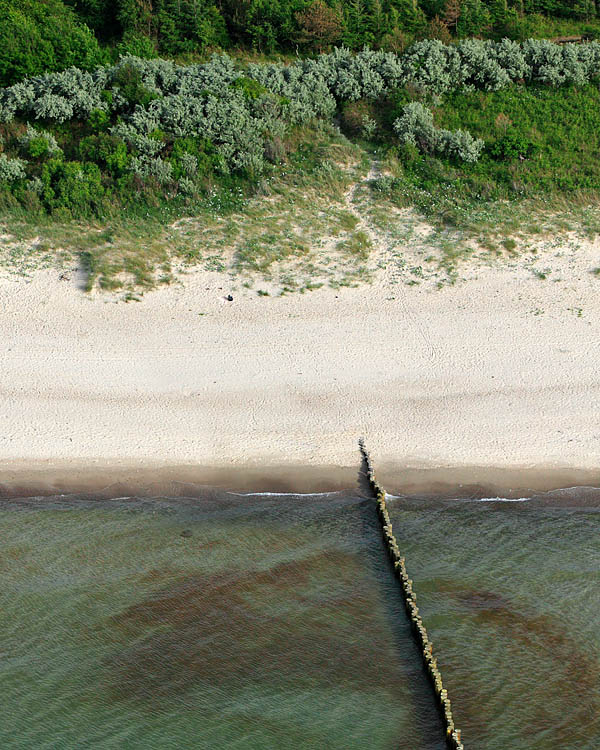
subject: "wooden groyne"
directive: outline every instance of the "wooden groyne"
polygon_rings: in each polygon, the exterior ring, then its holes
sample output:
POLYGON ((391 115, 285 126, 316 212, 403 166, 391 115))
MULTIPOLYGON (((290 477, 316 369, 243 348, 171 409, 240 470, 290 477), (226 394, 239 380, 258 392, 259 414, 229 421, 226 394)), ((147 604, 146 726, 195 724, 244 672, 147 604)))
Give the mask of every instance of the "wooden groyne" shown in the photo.
POLYGON ((433 647, 416 603, 416 595, 413 589, 412 581, 408 576, 405 564, 405 558, 401 556, 393 530, 386 503, 386 492, 377 481, 371 460, 363 439, 359 439, 359 446, 366 464, 369 485, 377 502, 377 509, 381 524, 384 542, 396 575, 400 581, 407 614, 411 623, 413 634, 421 652, 425 667, 433 686, 437 704, 441 712, 445 728, 446 741, 452 750, 465 750, 461 738, 461 731, 455 727, 451 706, 451 702, 447 691, 444 687, 442 677, 433 653, 433 647))

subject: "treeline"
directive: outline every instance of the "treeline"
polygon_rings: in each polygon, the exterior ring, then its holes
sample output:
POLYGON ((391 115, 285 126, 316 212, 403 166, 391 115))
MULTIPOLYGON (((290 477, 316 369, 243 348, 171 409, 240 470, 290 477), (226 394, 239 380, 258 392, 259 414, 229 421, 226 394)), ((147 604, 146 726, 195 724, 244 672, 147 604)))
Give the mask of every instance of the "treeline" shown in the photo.
POLYGON ((599 9, 594 0, 63 0, 0 0, 0 85, 8 85, 29 76, 64 69, 74 64, 86 70, 115 61, 121 53, 147 58, 158 56, 201 56, 215 49, 246 48, 263 53, 320 53, 334 46, 344 46, 357 51, 366 46, 400 53, 416 39, 433 38, 447 43, 456 38, 475 37, 521 39, 546 37, 574 31, 589 38, 600 36, 599 9))

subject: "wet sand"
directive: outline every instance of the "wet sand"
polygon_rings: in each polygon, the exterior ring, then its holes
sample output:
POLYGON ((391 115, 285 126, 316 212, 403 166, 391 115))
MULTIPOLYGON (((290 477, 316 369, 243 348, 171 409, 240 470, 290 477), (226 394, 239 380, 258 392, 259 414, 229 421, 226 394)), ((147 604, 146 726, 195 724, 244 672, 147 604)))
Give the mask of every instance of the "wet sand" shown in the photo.
MULTIPOLYGON (((79 462, 45 465, 28 461, 3 463, 0 469, 0 498, 47 496, 62 494, 89 494, 99 498, 112 498, 122 496, 149 497, 202 497, 212 488, 231 492, 318 493, 346 491, 367 494, 358 451, 355 466, 300 466, 291 464, 263 467, 207 467, 187 465, 153 466, 143 464, 91 466, 79 462)), ((550 467, 546 469, 528 469, 476 467, 408 467, 400 463, 386 462, 377 467, 378 478, 390 493, 435 498, 471 497, 490 498, 494 497, 511 498, 529 497, 565 488, 600 488, 600 472, 550 467)), ((570 504, 571 496, 567 492, 560 504, 570 504)), ((575 503, 580 506, 583 501, 579 492, 575 503)))

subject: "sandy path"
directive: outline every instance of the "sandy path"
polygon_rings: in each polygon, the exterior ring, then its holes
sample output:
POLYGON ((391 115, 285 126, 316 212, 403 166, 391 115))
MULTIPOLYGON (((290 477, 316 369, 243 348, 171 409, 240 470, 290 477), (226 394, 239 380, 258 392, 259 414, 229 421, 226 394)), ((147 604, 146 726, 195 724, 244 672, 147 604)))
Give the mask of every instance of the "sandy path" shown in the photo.
POLYGON ((5 472, 32 462, 173 465, 271 464, 356 465, 356 437, 364 434, 376 460, 410 466, 566 467, 595 470, 600 464, 600 281, 588 272, 600 252, 588 243, 559 283, 541 281, 525 270, 481 269, 476 279, 436 291, 418 287, 396 288, 394 300, 384 273, 374 286, 272 298, 236 293, 233 303, 223 302, 222 280, 201 272, 187 276, 184 283, 147 294, 140 303, 120 304, 100 295, 85 295, 71 282, 59 281, 57 271, 39 271, 30 283, 0 277, 0 460, 5 472))

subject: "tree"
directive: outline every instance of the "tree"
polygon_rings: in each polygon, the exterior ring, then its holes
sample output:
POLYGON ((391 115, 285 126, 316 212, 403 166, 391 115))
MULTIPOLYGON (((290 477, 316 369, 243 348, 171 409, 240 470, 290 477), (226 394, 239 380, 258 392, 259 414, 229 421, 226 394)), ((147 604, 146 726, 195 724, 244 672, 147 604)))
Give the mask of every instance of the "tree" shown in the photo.
POLYGON ((104 40, 117 38, 121 36, 122 30, 117 18, 117 6, 114 0, 65 0, 65 3, 74 9, 78 16, 86 25, 92 29, 97 36, 104 40))
POLYGON ((422 29, 426 23, 426 16, 416 0, 393 0, 392 7, 396 12, 397 24, 402 30, 415 31, 422 29))
POLYGON ((368 0, 347 0, 341 4, 344 30, 343 28, 343 41, 344 45, 352 49, 359 49, 366 45, 372 46, 375 38, 374 17, 372 3, 368 0))
POLYGON ((487 7, 483 4, 482 0, 464 0, 461 7, 461 12, 457 24, 457 33, 462 37, 468 37, 480 35, 489 29, 491 25, 491 18, 487 7))
POLYGON ((253 47, 263 51, 272 52, 278 45, 279 40, 285 43, 285 37, 289 37, 291 30, 289 26, 289 18, 286 18, 286 3, 278 0, 251 0, 246 17, 246 32, 253 47))
POLYGON ((576 18, 581 19, 588 20, 592 18, 596 15, 596 10, 594 0, 575 0, 573 4, 573 14, 576 18))
POLYGON ((73 65, 89 70, 102 62, 102 55, 95 37, 87 27, 79 22, 74 13, 59 0, 0 0, 0 86, 8 85, 29 76, 61 70, 73 65))
POLYGON ((153 10, 152 0, 118 0, 118 6, 117 17, 125 34, 143 34, 148 36, 152 36, 153 10))
POLYGON ((184 52, 202 51, 209 46, 226 46, 228 41, 227 33, 222 15, 211 0, 157 0, 156 5, 157 10, 155 20, 160 49, 169 54, 176 54, 184 52))
POLYGON ((339 11, 329 7, 321 0, 315 0, 304 11, 297 13, 296 17, 300 30, 301 40, 321 52, 336 42, 340 40, 342 33, 342 20, 339 11))
POLYGON ((461 4, 460 0, 446 0, 444 8, 443 18, 442 19, 448 28, 452 28, 456 29, 457 23, 461 13, 461 4))
POLYGON ((225 20, 229 36, 236 42, 244 41, 246 26, 246 17, 249 4, 248 0, 219 0, 219 8, 225 20))
POLYGON ((489 4, 489 10, 492 24, 496 28, 503 28, 508 21, 511 15, 515 13, 514 9, 509 9, 507 0, 492 0, 489 4))
POLYGON ((217 5, 225 23, 228 36, 234 43, 251 46, 258 49, 272 51, 273 49, 289 47, 298 40, 298 29, 297 14, 306 10, 309 0, 217 0, 217 5))
POLYGON ((449 29, 445 22, 436 15, 430 22, 428 25, 427 34, 428 38, 441 40, 445 44, 449 44, 452 38, 449 29))
POLYGON ((382 37, 380 46, 383 50, 392 52, 396 54, 402 54, 408 45, 408 38, 407 34, 396 26, 392 26, 389 32, 382 37))

